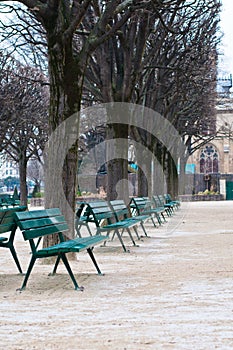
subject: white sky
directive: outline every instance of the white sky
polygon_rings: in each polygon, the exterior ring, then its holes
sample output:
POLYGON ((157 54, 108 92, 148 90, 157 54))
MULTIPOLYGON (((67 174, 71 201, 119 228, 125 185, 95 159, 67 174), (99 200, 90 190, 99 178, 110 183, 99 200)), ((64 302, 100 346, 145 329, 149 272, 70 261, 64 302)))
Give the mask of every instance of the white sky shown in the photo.
POLYGON ((221 21, 220 23, 221 29, 224 35, 222 39, 222 44, 220 50, 220 51, 224 54, 219 56, 219 61, 220 75, 223 74, 227 75, 232 74, 233 74, 233 0, 222 0, 222 5, 223 3, 222 9, 221 16, 220 14, 221 21))

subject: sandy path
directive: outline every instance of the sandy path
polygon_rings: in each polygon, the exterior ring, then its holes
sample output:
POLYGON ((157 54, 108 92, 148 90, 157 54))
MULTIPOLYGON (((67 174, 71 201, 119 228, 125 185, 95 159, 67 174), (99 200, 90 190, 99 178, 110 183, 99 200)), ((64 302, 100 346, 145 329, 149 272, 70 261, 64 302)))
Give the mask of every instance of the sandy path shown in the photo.
MULTIPOLYGON (((122 350, 127 349, 207 349, 233 349, 233 228, 232 221, 233 202, 209 202, 183 203, 182 209, 161 228, 154 229, 148 222, 150 238, 144 238, 139 247, 132 247, 130 253, 124 253, 116 239, 105 247, 95 248, 96 257, 105 276, 96 275, 91 262, 86 253, 78 254, 78 261, 71 263, 80 285, 84 285, 84 292, 74 291, 73 285, 61 264, 57 276, 49 277, 50 266, 37 263, 30 277, 27 289, 21 293, 15 291, 22 283, 22 276, 18 275, 8 250, 0 249, 1 271, 0 276, 0 347, 8 350, 55 349, 64 350, 83 349, 117 349, 122 350)), ((19 231, 16 248, 24 270, 29 260, 28 248, 19 231)))

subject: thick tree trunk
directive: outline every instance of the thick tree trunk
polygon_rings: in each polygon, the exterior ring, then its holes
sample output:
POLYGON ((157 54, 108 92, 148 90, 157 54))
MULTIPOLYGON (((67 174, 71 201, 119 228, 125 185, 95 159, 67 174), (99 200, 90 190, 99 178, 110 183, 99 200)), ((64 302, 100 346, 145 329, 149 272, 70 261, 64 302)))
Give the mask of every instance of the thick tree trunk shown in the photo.
POLYGON ((140 166, 138 169, 138 196, 140 197, 149 195, 148 194, 148 181, 147 177, 141 168, 140 166))
POLYGON ((27 176, 27 164, 26 151, 25 154, 23 152, 19 160, 19 167, 20 185, 20 204, 23 205, 27 205, 27 184, 26 180, 27 176))
POLYGON ((165 184, 164 167, 164 154, 163 156, 164 150, 159 143, 156 143, 154 149, 155 149, 154 153, 156 158, 156 161, 154 165, 153 178, 154 176, 153 185, 153 191, 152 195, 160 195, 164 193, 165 184))
POLYGON ((178 194, 178 179, 177 166, 170 154, 171 153, 167 153, 167 162, 166 160, 167 166, 167 193, 169 193, 170 194, 172 198, 176 198, 178 194))
POLYGON ((151 153, 148 148, 139 152, 142 154, 138 154, 138 163, 139 167, 138 174, 138 196, 149 196, 151 195, 152 183, 152 157, 151 153))
POLYGON ((124 199, 127 204, 129 196, 128 179, 128 125, 124 124, 110 124, 107 128, 107 140, 109 140, 109 143, 107 147, 107 159, 109 160, 107 166, 108 181, 107 184, 107 194, 108 200, 112 200, 117 198, 124 199))
MULTIPOLYGON (((45 156, 46 160, 45 175, 45 208, 59 207, 65 217, 69 227, 68 238, 73 238, 75 234, 74 229, 75 202, 77 171, 79 124, 79 115, 81 100, 83 71, 79 70, 80 66, 73 58, 71 40, 68 38, 65 43, 49 41, 49 57, 50 79, 50 109, 49 114, 50 136, 49 147, 45 156)), ((57 242, 57 237, 44 238, 44 247, 57 242)))
POLYGON ((186 190, 186 175, 185 171, 187 160, 189 158, 185 157, 180 157, 180 167, 179 184, 179 194, 185 194, 186 190))

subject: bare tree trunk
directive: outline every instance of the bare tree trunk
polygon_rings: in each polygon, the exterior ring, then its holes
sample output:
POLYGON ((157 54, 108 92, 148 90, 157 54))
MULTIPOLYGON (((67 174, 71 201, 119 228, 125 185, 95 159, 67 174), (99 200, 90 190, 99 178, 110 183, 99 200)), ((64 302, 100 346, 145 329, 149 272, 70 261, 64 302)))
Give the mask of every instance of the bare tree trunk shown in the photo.
POLYGON ((27 205, 27 184, 26 180, 27 176, 27 163, 26 152, 22 153, 20 158, 19 161, 19 167, 20 185, 20 204, 23 205, 27 205))
POLYGON ((148 194, 148 182, 147 178, 145 174, 141 168, 140 166, 138 169, 138 196, 140 197, 149 195, 148 194))
POLYGON ((128 177, 128 125, 124 124, 112 124, 107 126, 107 138, 110 142, 107 151, 108 153, 107 158, 109 159, 107 167, 108 178, 107 185, 107 192, 108 200, 112 200, 118 198, 124 199, 127 203, 129 198, 128 177), (125 139, 125 144, 124 142, 122 139, 125 139))
MULTIPOLYGON (((82 89, 82 71, 77 69, 78 65, 72 57, 71 41, 67 40, 66 44, 49 50, 50 84, 50 108, 49 115, 51 140, 48 153, 45 157, 46 164, 45 171, 45 182, 46 186, 45 193, 45 207, 58 207, 64 215, 69 226, 68 239, 73 238, 75 234, 74 229, 75 201, 77 173, 77 159, 79 124, 79 114, 77 113, 80 109, 82 89)), ((47 237, 44 240, 44 246, 48 246, 57 242, 57 237, 49 237, 49 242, 47 237)))
POLYGON ((147 149, 143 150, 145 151, 141 151, 141 154, 138 154, 138 162, 139 166, 138 175, 138 196, 147 196, 151 195, 152 181, 152 167, 151 169, 152 163, 152 159, 151 152, 147 149))
POLYGON ((184 193, 185 195, 185 191, 186 185, 185 187, 186 182, 186 178, 185 171, 187 160, 189 158, 182 156, 184 157, 180 157, 180 167, 179 184, 179 194, 183 195, 184 193))
POLYGON ((167 193, 169 193, 170 194, 172 198, 176 198, 178 194, 178 177, 177 168, 176 164, 170 154, 171 153, 167 153, 167 193))
POLYGON ((153 191, 152 195, 160 195, 164 193, 165 182, 164 169, 164 155, 163 157, 164 150, 158 142, 155 145, 154 150, 155 148, 154 152, 156 159, 156 161, 154 165, 154 170, 153 174, 154 178, 153 191))

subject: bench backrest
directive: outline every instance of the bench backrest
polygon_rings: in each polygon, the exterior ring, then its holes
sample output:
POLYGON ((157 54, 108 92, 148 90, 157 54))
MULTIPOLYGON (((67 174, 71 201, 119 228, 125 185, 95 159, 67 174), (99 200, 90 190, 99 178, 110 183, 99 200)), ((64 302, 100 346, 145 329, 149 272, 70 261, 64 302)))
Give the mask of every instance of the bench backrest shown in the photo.
POLYGON ((109 202, 110 204, 110 206, 114 214, 117 221, 128 218, 130 215, 129 210, 126 205, 124 201, 125 200, 120 200, 116 199, 118 200, 113 200, 109 202))
POLYGON ((159 199, 161 207, 162 205, 163 207, 165 203, 165 199, 163 195, 158 195, 158 199, 159 199))
POLYGON ((152 198, 155 204, 155 206, 156 208, 163 207, 163 205, 159 200, 158 196, 154 195, 152 198))
POLYGON ((145 204, 144 209, 148 209, 148 210, 152 208, 153 206, 153 204, 150 198, 148 197, 142 197, 144 200, 145 204))
POLYGON ((136 209, 137 213, 140 214, 147 210, 151 208, 151 203, 149 199, 150 198, 144 197, 133 197, 131 201, 131 207, 136 209))
POLYGON ((107 201, 102 200, 104 201, 97 201, 89 202, 88 205, 87 211, 89 211, 91 216, 97 227, 100 227, 102 222, 106 219, 108 223, 112 223, 114 220, 114 215, 112 210, 107 201))
POLYGON ((169 203, 173 202, 172 198, 170 194, 164 194, 164 197, 165 203, 169 203))
POLYGON ((45 236, 55 234, 59 234, 60 240, 64 240, 63 239, 62 233, 69 229, 64 217, 58 208, 54 208, 50 209, 38 210, 33 211, 23 212, 16 212, 15 215, 17 223, 19 227, 23 232, 23 236, 25 240, 31 240, 45 236))
POLYGON ((21 212, 26 210, 28 208, 25 206, 19 206, 17 207, 4 209, 0 209, 0 234, 12 231, 15 227, 16 230, 17 225, 15 219, 15 212, 21 212))

